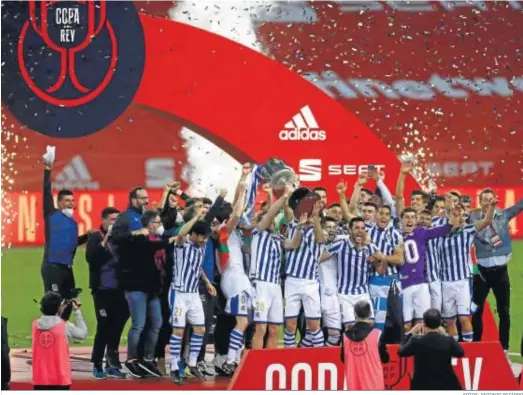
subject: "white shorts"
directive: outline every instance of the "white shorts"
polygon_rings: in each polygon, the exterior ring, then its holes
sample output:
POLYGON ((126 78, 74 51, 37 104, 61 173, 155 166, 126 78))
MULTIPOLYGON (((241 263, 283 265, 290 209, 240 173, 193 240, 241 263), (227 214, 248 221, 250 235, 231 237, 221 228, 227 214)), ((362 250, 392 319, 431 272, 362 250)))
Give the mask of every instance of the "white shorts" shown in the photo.
POLYGON ((186 293, 174 290, 172 287, 169 291, 169 305, 171 313, 170 318, 170 325, 174 328, 185 328, 187 323, 188 323, 194 326, 205 326, 205 319, 202 302, 199 293, 186 293))
POLYGON ((259 323, 275 324, 279 325, 283 324, 283 298, 281 285, 262 281, 254 281, 254 291, 253 302, 254 314, 253 323, 259 323))
POLYGON ((419 284, 413 285, 403 289, 403 318, 405 323, 411 322, 413 320, 421 320, 426 311, 431 308, 431 303, 429 287, 428 283, 419 284))
POLYGON ((442 288, 441 281, 437 280, 429 283, 429 287, 431 303, 431 308, 435 308, 441 312, 442 308, 442 288))
POLYGON ((299 279, 292 277, 287 277, 285 281, 285 300, 284 304, 285 312, 285 318, 294 318, 298 317, 302 304, 305 314, 305 318, 309 320, 319 320, 321 317, 321 307, 319 289, 319 282, 308 280, 299 279))
POLYGON ((228 299, 227 300, 225 308, 225 312, 230 315, 235 316, 248 317, 250 311, 252 307, 252 301, 250 296, 248 292, 244 291, 228 299))
POLYGON ((341 315, 340 304, 339 300, 338 295, 327 295, 324 294, 320 295, 321 303, 321 311, 323 322, 323 327, 328 329, 341 330, 341 315))
POLYGON ((347 295, 339 294, 338 296, 341 308, 341 314, 343 325, 352 324, 355 322, 355 315, 354 308, 355 304, 361 301, 365 301, 369 303, 371 308, 371 317, 375 316, 374 315, 372 302, 368 293, 356 295, 347 295))
POLYGON ((471 313, 470 308, 471 304, 470 283, 469 279, 462 280, 448 282, 442 281, 442 287, 443 300, 442 307, 442 318, 449 319, 457 316, 469 316, 471 313))

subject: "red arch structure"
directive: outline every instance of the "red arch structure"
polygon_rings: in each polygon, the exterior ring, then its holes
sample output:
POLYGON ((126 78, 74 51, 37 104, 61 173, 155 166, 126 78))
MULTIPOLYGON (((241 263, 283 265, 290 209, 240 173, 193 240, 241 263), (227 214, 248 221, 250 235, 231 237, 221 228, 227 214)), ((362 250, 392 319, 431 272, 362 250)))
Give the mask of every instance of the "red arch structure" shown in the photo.
MULTIPOLYGON (((261 162, 270 157, 281 157, 298 171, 300 159, 316 159, 321 161, 321 178, 310 186, 322 185, 332 189, 340 178, 355 179, 352 165, 384 165, 387 173, 393 178, 398 174, 400 163, 391 151, 361 122, 341 105, 307 81, 281 64, 248 48, 221 37, 193 27, 163 19, 141 15, 146 41, 146 64, 143 79, 134 100, 138 104, 170 114, 179 119, 181 123, 212 141, 241 162, 249 160, 261 162), (327 134, 324 141, 281 141, 278 134, 300 109, 308 105, 321 129, 327 134), (329 176, 329 167, 342 170, 340 175, 336 169, 329 176)), ((415 181, 410 177, 406 190, 416 187, 415 181)))

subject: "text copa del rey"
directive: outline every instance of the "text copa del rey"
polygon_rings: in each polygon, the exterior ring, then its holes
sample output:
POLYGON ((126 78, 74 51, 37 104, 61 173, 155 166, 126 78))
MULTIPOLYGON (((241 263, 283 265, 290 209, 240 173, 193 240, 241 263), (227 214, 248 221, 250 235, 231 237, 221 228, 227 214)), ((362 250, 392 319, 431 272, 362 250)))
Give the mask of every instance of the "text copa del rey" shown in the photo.
POLYGON ((62 8, 58 7, 55 11, 55 23, 60 29, 60 43, 73 43, 75 39, 75 28, 72 26, 76 26, 80 25, 80 16, 78 8, 73 7, 67 8, 62 8))

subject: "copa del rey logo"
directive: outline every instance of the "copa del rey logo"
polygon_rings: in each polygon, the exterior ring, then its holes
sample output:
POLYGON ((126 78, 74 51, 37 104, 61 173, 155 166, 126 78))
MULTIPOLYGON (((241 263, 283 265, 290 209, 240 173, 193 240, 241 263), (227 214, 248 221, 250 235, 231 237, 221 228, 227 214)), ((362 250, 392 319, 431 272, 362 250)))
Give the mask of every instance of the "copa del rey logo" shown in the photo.
POLYGON ((306 105, 288 122, 284 125, 284 129, 279 132, 279 139, 283 141, 325 141, 327 136, 325 131, 321 130, 309 106, 306 105))
POLYGON ((18 61, 22 78, 35 95, 50 104, 62 107, 74 107, 83 105, 95 99, 106 89, 114 74, 118 58, 118 45, 115 32, 110 22, 107 18, 106 0, 96 2, 92 0, 62 1, 40 1, 30 0, 29 5, 29 18, 22 28, 19 38, 18 47, 18 61), (50 85, 45 87, 33 77, 28 65, 29 54, 24 50, 24 43, 30 29, 40 36, 51 52, 51 56, 60 56, 60 71, 50 85), (102 32, 107 33, 110 39, 111 47, 108 52, 109 64, 97 86, 89 86, 82 81, 77 72, 77 62, 83 61, 80 57, 80 53, 102 32), (75 98, 63 97, 62 89, 68 84, 72 85, 77 94, 75 98))

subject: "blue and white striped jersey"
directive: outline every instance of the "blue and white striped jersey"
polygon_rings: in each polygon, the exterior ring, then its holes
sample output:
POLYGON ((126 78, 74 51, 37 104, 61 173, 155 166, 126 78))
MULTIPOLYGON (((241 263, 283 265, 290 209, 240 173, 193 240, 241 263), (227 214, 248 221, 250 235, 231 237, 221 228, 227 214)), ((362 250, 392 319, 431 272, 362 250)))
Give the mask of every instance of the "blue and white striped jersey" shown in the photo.
MULTIPOLYGON (((441 279, 441 251, 443 238, 438 238, 430 239, 427 241, 426 258, 426 265, 427 281, 430 282, 437 281, 441 279)), ((448 224, 448 218, 446 217, 443 218, 439 217, 432 217, 432 227, 436 227, 441 226, 448 224)))
MULTIPOLYGON (((318 281, 318 266, 321 255, 321 246, 316 241, 314 233, 314 226, 309 226, 302 229, 302 238, 301 243, 298 249, 288 251, 286 255, 287 255, 285 272, 287 276, 308 280, 318 281)), ((289 234, 288 238, 293 239, 297 231, 297 223, 294 219, 288 225, 289 234)))
POLYGON ((465 225, 442 238, 441 253, 441 281, 457 281, 469 278, 472 276, 471 248, 477 231, 475 225, 465 225))
POLYGON ((437 238, 433 239, 429 239, 427 242, 426 257, 426 265, 427 281, 430 282, 440 280, 441 274, 441 250, 442 242, 443 238, 437 238))
MULTIPOLYGON (((376 225, 369 230, 368 230, 370 237, 371 241, 378 249, 382 253, 387 256, 390 256, 394 254, 394 249, 403 244, 403 238, 400 232, 391 225, 383 229, 376 225)), ((385 275, 389 276, 393 276, 398 274, 398 270, 396 266, 388 265, 385 275)), ((372 268, 373 275, 375 272, 372 268)))
POLYGON ((260 231, 256 229, 252 231, 251 252, 250 279, 279 284, 281 283, 281 271, 282 253, 284 238, 282 235, 276 234, 266 230, 260 231))
POLYGON ((434 216, 436 217, 432 217, 432 227, 441 226, 448 224, 449 219, 445 215, 445 217, 434 216))
POLYGON ((342 220, 337 223, 336 234, 338 236, 344 236, 349 234, 348 223, 347 221, 342 220))
POLYGON ((365 222, 365 228, 368 233, 374 226, 375 226, 377 225, 373 222, 365 222))
POLYGON ((188 240, 186 240, 182 245, 175 245, 174 252, 174 260, 173 281, 174 289, 180 292, 191 293, 197 293, 200 278, 204 252, 204 248, 188 240))
POLYGON ((325 251, 330 255, 337 259, 337 269, 338 277, 337 282, 339 294, 348 295, 358 295, 369 292, 368 284, 369 272, 369 267, 368 258, 376 252, 377 248, 372 244, 365 246, 358 250, 349 238, 336 240, 332 243, 325 246, 325 251))

